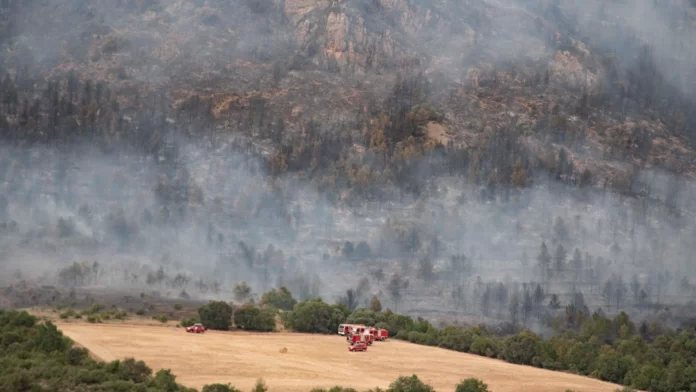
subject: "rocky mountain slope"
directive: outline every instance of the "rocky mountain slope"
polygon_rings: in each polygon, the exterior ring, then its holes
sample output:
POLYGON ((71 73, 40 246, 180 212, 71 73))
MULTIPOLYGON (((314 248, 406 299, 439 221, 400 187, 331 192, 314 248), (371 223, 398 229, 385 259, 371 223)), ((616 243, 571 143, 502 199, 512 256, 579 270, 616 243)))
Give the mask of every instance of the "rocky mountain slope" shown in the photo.
MULTIPOLYGON (((219 129, 250 132, 260 141, 280 125, 287 135, 306 133, 308 125, 330 132, 358 134, 385 126, 379 122, 380 112, 392 113, 398 83, 412 86, 406 112, 417 106, 427 106, 438 115, 418 125, 428 140, 462 146, 472 151, 482 151, 496 131, 513 127, 520 132, 520 141, 549 167, 559 164, 552 153, 564 145, 578 177, 586 167, 595 175, 595 182, 620 183, 637 167, 663 166, 687 174, 695 169, 690 129, 692 104, 689 74, 688 34, 694 21, 690 4, 675 2, 663 6, 641 1, 636 8, 619 1, 593 1, 580 6, 570 1, 524 0, 457 1, 435 0, 247 0, 225 1, 132 0, 87 2, 74 0, 65 2, 5 1, 3 7, 3 68, 17 78, 40 72, 45 80, 77 70, 77 79, 108 82, 124 113, 134 113, 158 96, 174 110, 202 106, 219 129), (651 12, 658 12, 648 31, 642 18, 651 12), (426 83, 420 87, 416 74, 426 83)), ((394 145, 408 135, 386 135, 394 145)))

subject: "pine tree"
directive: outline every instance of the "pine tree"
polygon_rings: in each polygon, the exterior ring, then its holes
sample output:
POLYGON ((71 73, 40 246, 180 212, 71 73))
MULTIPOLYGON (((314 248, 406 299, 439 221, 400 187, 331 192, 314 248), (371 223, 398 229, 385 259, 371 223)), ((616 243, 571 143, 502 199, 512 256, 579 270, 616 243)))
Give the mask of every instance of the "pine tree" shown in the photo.
POLYGON ((548 285, 548 281, 550 276, 550 271, 551 257, 548 250, 547 245, 543 241, 540 248, 540 252, 537 258, 538 265, 542 276, 543 281, 548 285))

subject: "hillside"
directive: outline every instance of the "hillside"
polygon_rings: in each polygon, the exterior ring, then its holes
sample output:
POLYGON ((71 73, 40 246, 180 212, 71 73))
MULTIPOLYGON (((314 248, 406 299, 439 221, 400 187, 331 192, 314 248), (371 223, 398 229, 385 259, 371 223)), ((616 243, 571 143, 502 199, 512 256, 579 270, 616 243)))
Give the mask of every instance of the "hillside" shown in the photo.
POLYGON ((554 318, 563 315, 628 312, 640 322, 657 320, 678 327, 693 325, 696 267, 693 262, 696 204, 694 198, 695 87, 694 8, 691 2, 532 0, 449 1, 445 0, 95 0, 7 0, 0 2, 0 280, 3 303, 55 305, 62 300, 53 286, 75 298, 75 288, 123 290, 134 295, 202 300, 233 297, 256 298, 273 287, 286 287, 300 300, 323 296, 360 307, 375 295, 395 310, 447 323, 500 323, 504 332, 527 328, 550 334, 554 318))
MULTIPOLYGON (((21 108, 23 98, 30 104, 47 79, 72 76, 75 97, 86 81, 106 83, 122 114, 131 119, 139 113, 163 111, 191 134, 206 133, 183 117, 181 111, 197 111, 205 128, 246 133, 258 142, 269 139, 289 144, 284 155, 290 169, 308 170, 312 159, 290 156, 297 150, 298 136, 314 131, 352 137, 354 142, 367 148, 376 141, 368 134, 384 130, 388 154, 410 136, 431 135, 422 130, 430 118, 443 126, 442 136, 433 137, 434 142, 451 143, 488 156, 497 132, 514 129, 525 151, 518 153, 526 169, 546 167, 577 182, 586 168, 594 175, 583 180, 624 186, 636 167, 663 167, 683 173, 692 173, 693 167, 690 58, 678 55, 687 52, 694 11, 683 1, 653 8, 649 1, 634 10, 618 1, 594 1, 580 7, 569 1, 449 1, 368 0, 332 1, 319 0, 161 1, 89 2, 6 2, 3 65, 19 85, 18 116, 33 108, 21 108), (567 173, 550 153, 565 145, 573 170, 567 173), (647 26, 637 27, 652 12, 659 16, 647 26)), ((479 157, 472 164, 481 168, 476 178, 487 179, 495 169, 510 173, 495 180, 506 185, 515 162, 479 157)), ((99 122, 107 113, 98 109, 91 120, 99 122)), ((47 119, 32 118, 40 128, 47 119)))

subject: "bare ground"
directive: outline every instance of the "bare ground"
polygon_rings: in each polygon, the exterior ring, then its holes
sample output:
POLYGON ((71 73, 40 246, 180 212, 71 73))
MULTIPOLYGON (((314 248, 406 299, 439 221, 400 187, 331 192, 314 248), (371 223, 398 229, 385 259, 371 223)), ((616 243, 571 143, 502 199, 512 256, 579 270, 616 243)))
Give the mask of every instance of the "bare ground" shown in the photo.
POLYGON ((170 326, 154 326, 131 324, 91 324, 58 322, 59 327, 68 336, 91 351, 94 356, 108 361, 128 357, 144 360, 154 370, 170 368, 182 384, 198 388, 210 383, 230 383, 242 390, 251 390, 257 378, 263 377, 271 391, 306 392, 315 387, 329 387, 337 385, 364 390, 376 387, 386 388, 397 377, 415 374, 441 392, 454 390, 455 385, 464 378, 475 377, 484 380, 492 392, 531 391, 538 392, 562 392, 568 389, 585 392, 612 392, 620 386, 580 376, 510 364, 497 360, 431 347, 427 347, 393 340, 376 343, 363 353, 348 353, 346 341, 338 335, 331 336, 284 333, 261 334, 257 333, 210 331, 204 334, 187 334, 183 329, 170 326))

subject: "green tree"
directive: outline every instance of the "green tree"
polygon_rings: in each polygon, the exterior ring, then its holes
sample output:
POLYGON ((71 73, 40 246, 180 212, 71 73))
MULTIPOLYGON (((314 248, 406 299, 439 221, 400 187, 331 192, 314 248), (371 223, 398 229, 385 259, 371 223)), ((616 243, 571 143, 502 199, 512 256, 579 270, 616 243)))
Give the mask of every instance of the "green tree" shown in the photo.
POLYGON ((487 384, 475 378, 469 378, 464 380, 456 386, 455 392, 489 392, 487 384))
POLYGON ((250 304, 246 304, 234 312, 234 320, 235 326, 241 329, 253 331, 270 332, 275 330, 275 312, 270 308, 265 307, 263 308, 258 308, 250 304))
POLYGON ((339 309, 328 304, 319 299, 315 299, 298 303, 292 313, 291 320, 292 328, 298 332, 333 334, 337 332, 339 324, 343 323, 345 318, 344 314, 339 309))
POLYGON ((509 362, 521 364, 531 365, 534 358, 537 354, 537 349, 541 340, 539 336, 530 331, 523 331, 518 334, 506 338, 503 343, 503 348, 501 353, 502 358, 509 362))
POLYGON ((232 318, 233 308, 227 303, 223 301, 210 301, 209 304, 200 307, 198 312, 201 323, 205 325, 207 329, 220 330, 229 330, 232 318))
MULTIPOLYGON (((537 258, 538 267, 541 273, 542 278, 544 282, 548 283, 550 276, 551 255, 550 255, 546 244, 543 241, 540 248, 540 252, 537 258)), ((547 289, 548 292, 548 286, 547 289)))
POLYGON ((251 392, 267 392, 268 390, 268 388, 263 379, 264 378, 258 378, 256 382, 254 387, 251 392))
POLYGON ((270 291, 263 294, 261 301, 261 305, 267 305, 272 306, 278 309, 289 311, 293 309, 297 302, 287 288, 282 287, 279 289, 273 289, 270 291))
POLYGON ((392 382, 386 392, 434 392, 434 389, 430 386, 424 383, 414 374, 410 377, 404 376, 398 378, 393 382, 392 382))
POLYGON ((381 312, 382 308, 382 305, 378 297, 377 296, 373 296, 370 302, 369 307, 373 312, 381 312))
POLYGON ((34 347, 39 350, 49 353, 54 351, 61 352, 65 352, 70 347, 71 343, 69 339, 63 336, 62 332, 58 330, 56 326, 48 320, 45 324, 41 324, 36 327, 36 333, 34 339, 34 347))
POLYGON ((375 325, 378 321, 378 313, 370 309, 361 308, 356 310, 347 317, 346 321, 347 323, 356 324, 364 324, 370 326, 375 325))
POLYGON ((234 296, 235 300, 242 303, 247 301, 251 297, 252 293, 251 289, 245 281, 235 284, 234 289, 234 296))
POLYGON ((229 384, 222 384, 219 383, 215 384, 211 384, 203 386, 202 391, 203 392, 241 392, 241 391, 235 388, 235 387, 228 383, 229 384))

